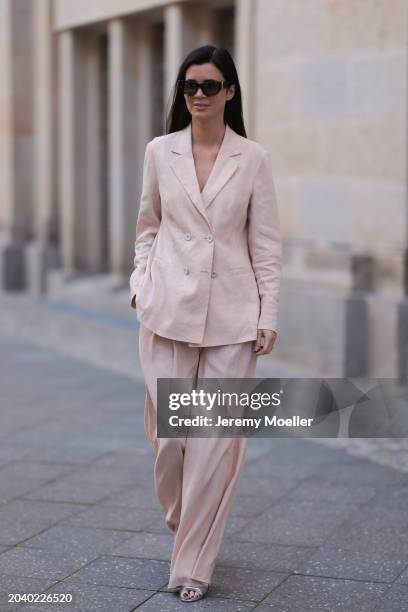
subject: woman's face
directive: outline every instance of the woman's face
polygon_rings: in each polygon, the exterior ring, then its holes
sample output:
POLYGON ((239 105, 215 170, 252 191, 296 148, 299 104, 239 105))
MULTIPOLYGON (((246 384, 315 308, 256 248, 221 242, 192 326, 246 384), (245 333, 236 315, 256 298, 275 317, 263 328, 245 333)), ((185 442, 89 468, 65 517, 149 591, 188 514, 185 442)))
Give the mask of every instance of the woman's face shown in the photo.
MULTIPOLYGON (((226 101, 232 98, 235 92, 235 86, 231 85, 228 90, 223 87, 215 96, 205 96, 200 87, 194 95, 184 95, 187 108, 193 118, 208 121, 220 116, 223 118, 226 101)), ((186 70, 185 79, 187 80, 191 79, 201 83, 206 80, 212 80, 221 81, 225 80, 221 71, 212 62, 198 65, 192 65, 186 70)))

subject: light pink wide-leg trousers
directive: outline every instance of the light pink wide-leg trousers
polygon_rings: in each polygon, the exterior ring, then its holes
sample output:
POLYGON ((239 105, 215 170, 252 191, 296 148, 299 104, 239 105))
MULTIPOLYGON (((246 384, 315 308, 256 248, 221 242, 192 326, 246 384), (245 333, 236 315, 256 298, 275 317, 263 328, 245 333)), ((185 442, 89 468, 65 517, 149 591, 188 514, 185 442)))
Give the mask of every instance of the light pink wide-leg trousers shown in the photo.
POLYGON ((145 431, 156 453, 154 472, 155 490, 161 505, 166 513, 165 522, 175 535, 170 570, 169 589, 185 584, 197 586, 203 583, 210 584, 217 555, 219 551, 230 508, 236 495, 244 463, 248 438, 157 438, 156 432, 157 398, 157 378, 249 378, 254 377, 257 358, 253 351, 254 341, 211 347, 192 347, 187 343, 162 337, 140 324, 139 339, 140 359, 146 385, 145 416, 145 431))

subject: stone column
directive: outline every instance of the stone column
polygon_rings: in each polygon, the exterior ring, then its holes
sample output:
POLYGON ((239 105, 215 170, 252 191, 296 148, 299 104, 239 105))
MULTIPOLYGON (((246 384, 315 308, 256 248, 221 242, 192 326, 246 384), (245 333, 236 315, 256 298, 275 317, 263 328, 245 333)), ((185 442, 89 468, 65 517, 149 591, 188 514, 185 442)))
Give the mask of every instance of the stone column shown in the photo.
POLYGON ((34 26, 35 37, 34 54, 34 76, 35 132, 36 136, 35 151, 35 214, 34 221, 35 237, 41 245, 48 242, 54 226, 53 219, 55 215, 54 187, 55 156, 55 122, 56 115, 54 105, 56 82, 55 84, 56 69, 55 54, 57 50, 56 43, 52 30, 52 4, 50 0, 39 0, 35 3, 34 26))
POLYGON ((216 26, 214 10, 210 7, 205 5, 199 5, 195 8, 194 4, 186 7, 193 18, 193 28, 195 27, 197 31, 196 34, 191 42, 191 49, 206 44, 216 44, 215 37, 216 26))
POLYGON ((198 46, 205 43, 203 41, 197 42, 197 35, 199 30, 194 25, 194 15, 192 8, 197 11, 197 7, 189 7, 176 3, 167 5, 164 9, 164 63, 165 85, 164 94, 166 113, 170 110, 173 97, 173 87, 180 64, 189 51, 198 46))
POLYGON ((252 0, 235 0, 235 12, 234 31, 236 64, 240 80, 244 120, 248 138, 255 138, 254 133, 255 129, 254 110, 256 106, 256 67, 255 56, 254 15, 255 8, 252 0))
POLYGON ((56 148, 57 144, 56 133, 56 40, 52 30, 52 0, 38 0, 34 5, 34 120, 35 139, 33 163, 34 175, 34 239, 26 248, 25 266, 27 273, 27 288, 36 295, 46 291, 47 272, 48 268, 55 267, 58 262, 58 227, 56 190, 57 180, 56 148))
POLYGON ((14 150, 13 134, 14 130, 13 101, 13 80, 11 16, 11 0, 0 0, 0 114, 1 120, 0 145, 0 160, 1 182, 2 187, 0 191, 0 217, 1 223, 0 227, 2 248, 13 238, 13 226, 14 176, 13 168, 14 150))
POLYGON ((59 68, 60 72, 59 91, 59 139, 59 189, 61 242, 62 260, 64 272, 68 274, 73 273, 75 268, 75 219, 76 215, 75 196, 75 141, 74 128, 75 106, 74 67, 74 33, 70 31, 64 31, 59 36, 59 68))
POLYGON ((133 261, 133 247, 135 236, 135 226, 138 208, 138 199, 141 193, 143 162, 145 146, 152 137, 152 65, 151 28, 145 24, 128 22, 121 19, 114 19, 108 23, 109 43, 108 74, 109 88, 109 174, 110 178, 109 191, 109 243, 110 269, 113 275, 121 278, 130 271, 133 261))
POLYGON ((101 53, 101 38, 98 32, 89 30, 84 41, 84 57, 85 87, 86 93, 83 111, 86 116, 85 134, 86 140, 86 176, 85 180, 86 202, 86 216, 85 220, 87 228, 87 248, 85 256, 88 270, 96 272, 103 271, 105 266, 104 252, 103 252, 106 221, 104 217, 105 194, 103 189, 104 181, 103 173, 105 169, 103 165, 104 152, 101 148, 105 145, 101 141, 101 127, 104 120, 101 96, 103 95, 101 84, 103 67, 101 53))
POLYGON ((103 68, 101 54, 101 38, 98 32, 90 30, 67 31, 60 33, 60 179, 61 235, 64 272, 72 274, 82 270, 99 272, 104 268, 105 262, 103 252, 104 227, 103 210, 105 195, 102 190, 103 180, 103 155, 101 139, 101 124, 104 119, 101 102, 101 81, 103 68))
POLYGON ((184 55, 185 45, 184 47, 183 8, 180 4, 172 4, 164 7, 164 95, 166 114, 170 109, 172 101, 173 92, 172 88, 177 75, 177 72, 184 55))
POLYGON ((64 275, 70 276, 88 267, 87 181, 87 151, 86 74, 86 33, 67 30, 59 34, 59 163, 59 191, 61 246, 64 275))
POLYGON ((188 5, 176 3, 171 3, 164 8, 164 65, 165 85, 164 89, 165 117, 169 111, 172 103, 174 90, 173 90, 179 67, 186 55, 195 48, 207 44, 216 44, 214 35, 216 28, 213 11, 205 5, 188 5))
POLYGON ((33 203, 32 164, 33 144, 32 55, 33 51, 32 20, 33 3, 18 0, 0 0, 0 184, 0 284, 3 289, 23 289, 26 283, 24 265, 24 241, 31 238, 33 230, 33 203))

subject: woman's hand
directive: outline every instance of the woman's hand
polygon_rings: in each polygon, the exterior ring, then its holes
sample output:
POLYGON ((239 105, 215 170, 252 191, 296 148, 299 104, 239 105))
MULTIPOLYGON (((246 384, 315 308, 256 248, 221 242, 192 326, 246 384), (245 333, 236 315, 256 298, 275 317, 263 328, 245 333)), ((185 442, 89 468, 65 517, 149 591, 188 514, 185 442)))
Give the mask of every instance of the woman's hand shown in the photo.
POLYGON ((277 336, 277 332, 275 330, 259 329, 257 331, 257 339, 255 343, 254 349, 253 349, 257 356, 263 355, 271 352, 277 336))

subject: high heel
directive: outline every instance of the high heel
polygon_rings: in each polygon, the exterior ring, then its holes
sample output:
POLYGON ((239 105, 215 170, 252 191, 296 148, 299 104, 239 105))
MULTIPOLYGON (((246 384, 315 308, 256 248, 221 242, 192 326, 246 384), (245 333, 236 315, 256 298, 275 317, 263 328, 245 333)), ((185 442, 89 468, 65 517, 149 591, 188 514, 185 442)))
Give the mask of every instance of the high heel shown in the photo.
POLYGON ((185 602, 190 602, 197 601, 203 598, 208 592, 210 588, 210 585, 204 586, 192 586, 184 585, 180 593, 180 599, 185 602), (189 591, 193 591, 194 595, 190 597, 189 591))

